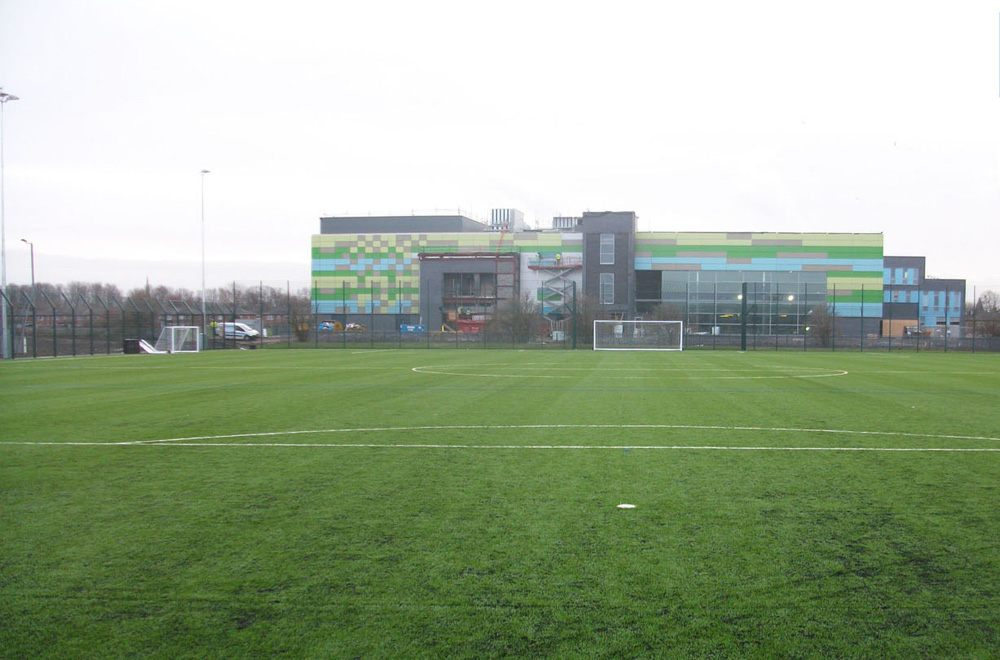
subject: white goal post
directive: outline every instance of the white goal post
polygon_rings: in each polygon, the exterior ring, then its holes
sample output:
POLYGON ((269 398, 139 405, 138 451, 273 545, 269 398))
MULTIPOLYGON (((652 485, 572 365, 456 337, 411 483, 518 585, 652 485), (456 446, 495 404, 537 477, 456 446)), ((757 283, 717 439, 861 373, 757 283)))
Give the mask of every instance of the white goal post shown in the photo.
POLYGON ((196 326, 164 326, 155 345, 156 352, 168 353, 199 352, 201 347, 201 328, 196 326))
POLYGON ((678 351, 683 350, 683 321, 654 321, 634 320, 630 321, 594 320, 594 350, 655 350, 678 351))

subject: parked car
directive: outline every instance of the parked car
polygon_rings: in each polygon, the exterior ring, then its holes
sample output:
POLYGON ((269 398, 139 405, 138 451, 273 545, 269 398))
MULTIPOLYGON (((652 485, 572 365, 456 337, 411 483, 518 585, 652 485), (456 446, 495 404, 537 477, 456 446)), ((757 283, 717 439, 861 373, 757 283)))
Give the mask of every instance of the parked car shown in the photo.
POLYGON ((216 335, 228 340, 254 340, 260 337, 260 333, 255 329, 243 323, 237 322, 227 322, 223 323, 218 323, 215 327, 215 331, 216 335))

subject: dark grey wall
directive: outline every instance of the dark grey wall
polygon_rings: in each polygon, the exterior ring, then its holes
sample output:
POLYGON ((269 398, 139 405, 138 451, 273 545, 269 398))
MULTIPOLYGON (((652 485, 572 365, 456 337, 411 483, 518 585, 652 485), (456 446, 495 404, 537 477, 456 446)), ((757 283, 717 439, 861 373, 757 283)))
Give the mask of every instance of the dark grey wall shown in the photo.
POLYGON ((445 216, 340 216, 320 218, 321 223, 320 234, 363 234, 384 233, 388 234, 460 232, 486 232, 486 225, 464 216, 454 215, 445 216))
POLYGON ((883 303, 883 319, 913 319, 915 320, 919 318, 919 303, 883 303))
POLYGON ((495 274, 497 266, 496 260, 492 258, 484 259, 436 259, 420 260, 420 315, 427 320, 427 325, 432 330, 439 330, 444 319, 441 313, 443 301, 444 277, 446 273, 468 273, 495 274))
POLYGON ((602 315, 622 314, 626 319, 635 316, 635 280, 634 267, 636 216, 634 212, 585 212, 576 228, 583 236, 584 294, 599 300, 600 290, 600 274, 609 272, 615 275, 615 301, 613 305, 600 305, 602 315), (600 265, 600 234, 615 234, 615 263, 611 265, 600 265))

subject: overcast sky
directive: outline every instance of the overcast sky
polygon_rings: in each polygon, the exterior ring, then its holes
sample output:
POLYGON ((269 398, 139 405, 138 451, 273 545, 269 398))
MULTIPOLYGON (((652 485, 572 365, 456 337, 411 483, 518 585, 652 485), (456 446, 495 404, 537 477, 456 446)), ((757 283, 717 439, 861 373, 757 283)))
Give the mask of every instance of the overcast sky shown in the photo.
POLYGON ((37 279, 46 282, 103 281, 129 289, 145 283, 201 289, 201 170, 205 168, 205 241, 208 287, 258 279, 309 285, 310 245, 322 215, 428 212, 447 209, 486 219, 492 207, 518 207, 534 225, 548 226, 552 216, 604 210, 636 211, 640 230, 884 232, 886 255, 925 255, 930 276, 967 278, 971 287, 1000 286, 1000 2, 842 1, 589 2, 271 1, 3 0, 0 4, 0 86, 21 98, 4 111, 5 209, 8 283, 30 282, 29 248, 19 239, 34 241, 37 279))

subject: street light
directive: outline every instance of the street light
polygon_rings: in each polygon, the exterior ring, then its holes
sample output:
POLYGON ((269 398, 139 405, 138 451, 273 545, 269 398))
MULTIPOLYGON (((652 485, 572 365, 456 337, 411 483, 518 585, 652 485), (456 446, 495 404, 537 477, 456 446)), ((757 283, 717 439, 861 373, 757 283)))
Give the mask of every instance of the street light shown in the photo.
POLYGON ((207 335, 206 307, 205 264, 205 212, 204 197, 205 175, 211 172, 204 168, 201 172, 201 236, 202 258, 202 283, 201 306, 203 325, 202 340, 203 344, 207 335))
POLYGON ((33 243, 23 238, 20 241, 29 245, 30 251, 31 276, 32 292, 32 306, 34 306, 36 298, 35 269, 33 243))
POLYGON ((5 231, 4 211, 5 203, 5 195, 3 189, 3 148, 4 144, 3 133, 3 111, 7 102, 19 100, 19 97, 3 92, 0 87, 0 292, 3 298, 0 302, 0 343, 1 348, 0 355, 4 359, 10 359, 12 355, 12 348, 8 331, 7 304, 5 231))

